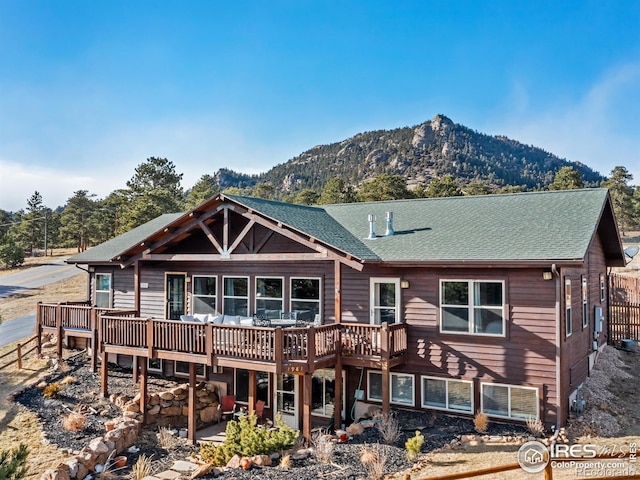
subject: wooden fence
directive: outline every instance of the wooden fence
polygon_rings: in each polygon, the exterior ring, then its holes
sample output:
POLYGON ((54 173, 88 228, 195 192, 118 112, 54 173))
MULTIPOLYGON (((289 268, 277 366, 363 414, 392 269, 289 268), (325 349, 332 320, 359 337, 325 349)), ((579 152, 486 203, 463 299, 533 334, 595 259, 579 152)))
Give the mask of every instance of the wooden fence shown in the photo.
POLYGON ((0 356, 0 361, 3 360, 13 354, 16 354, 16 358, 0 366, 0 370, 2 370, 17 362, 18 364, 18 369, 23 369, 22 362, 23 358, 30 353, 38 349, 38 337, 39 336, 35 335, 24 342, 19 342, 15 348, 5 353, 0 356), (32 347, 26 350, 23 350, 26 346, 33 342, 34 344, 32 347))
POLYGON ((609 278, 609 330, 608 335, 610 343, 625 339, 640 340, 640 278, 617 274, 611 274, 609 278))

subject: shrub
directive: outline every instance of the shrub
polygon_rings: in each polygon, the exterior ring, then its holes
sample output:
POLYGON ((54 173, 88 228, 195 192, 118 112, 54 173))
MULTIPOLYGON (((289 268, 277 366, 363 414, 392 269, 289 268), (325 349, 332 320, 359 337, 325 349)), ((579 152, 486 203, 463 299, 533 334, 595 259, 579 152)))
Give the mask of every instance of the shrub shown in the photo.
POLYGON ((474 427, 477 433, 484 433, 487 431, 489 423, 488 417, 485 413, 481 412, 477 412, 474 418, 474 427))
POLYGON ((533 417, 528 417, 526 420, 526 427, 529 432, 533 435, 538 437, 544 435, 544 425, 542 421, 533 417))
POLYGON ((165 449, 169 449, 173 447, 177 441, 175 437, 172 433, 170 429, 162 427, 159 431, 157 435, 158 443, 161 447, 165 449))
POLYGON ((283 469, 287 469, 291 468, 292 464, 292 460, 290 455, 286 455, 282 457, 280 462, 279 467, 283 469))
POLYGON ((63 388, 61 384, 57 382, 53 382, 53 383, 47 385, 44 389, 43 393, 44 397, 49 398, 55 398, 61 392, 63 388))
POLYGON ((26 476, 27 470, 26 464, 28 453, 28 447, 21 443, 19 446, 13 449, 0 451, 0 479, 13 480, 21 479, 26 476))
POLYGON ((311 442, 314 448, 314 454, 317 460, 323 463, 331 463, 333 460, 333 454, 335 445, 331 437, 326 430, 320 429, 312 435, 311 442))
POLYGON ((74 377, 70 375, 68 375, 59 383, 62 385, 67 385, 75 382, 76 381, 74 377))
POLYGON ((383 477, 387 460, 387 455, 382 448, 381 445, 376 443, 370 446, 364 445, 360 451, 360 461, 362 464, 369 479, 377 480, 383 477))
POLYGON ((260 454, 268 454, 284 450, 294 445, 299 435, 299 431, 291 428, 282 421, 281 414, 276 417, 276 429, 269 429, 262 425, 258 426, 255 412, 246 417, 240 417, 237 421, 231 420, 227 423, 226 432, 226 440, 220 445, 216 446, 211 442, 203 443, 200 448, 200 455, 204 461, 215 466, 224 466, 235 454, 244 457, 249 457, 260 454))
POLYGON ((377 422, 376 427, 379 431, 385 443, 389 445, 393 445, 400 439, 401 433, 401 429, 395 413, 379 413, 374 418, 377 422))
POLYGON ((8 240, 4 243, 0 244, 0 263, 4 264, 8 268, 14 268, 23 264, 24 262, 24 250, 16 243, 12 240, 8 240))
POLYGON ((131 476, 133 480, 142 480, 143 478, 151 476, 152 468, 152 464, 151 457, 147 457, 146 455, 142 454, 137 460, 133 467, 132 466, 131 476))
POLYGON ((82 430, 85 428, 87 420, 86 415, 80 412, 74 411, 68 415, 63 418, 62 425, 65 430, 77 432, 82 430))
POLYGON ((424 443, 425 439, 419 430, 416 429, 415 436, 408 439, 405 443, 405 447, 407 452, 407 456, 410 462, 414 462, 417 457, 424 443))

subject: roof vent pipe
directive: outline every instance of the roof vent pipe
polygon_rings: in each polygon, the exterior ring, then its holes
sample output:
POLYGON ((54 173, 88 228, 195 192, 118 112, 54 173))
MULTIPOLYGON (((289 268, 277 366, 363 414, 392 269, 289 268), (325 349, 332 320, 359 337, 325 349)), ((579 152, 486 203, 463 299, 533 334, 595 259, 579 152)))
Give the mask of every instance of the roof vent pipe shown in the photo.
POLYGON ((388 236, 392 236, 394 235, 393 222, 393 212, 386 212, 386 230, 385 235, 388 236))
POLYGON ((376 220, 376 216, 372 214, 368 214, 369 228, 369 234, 367 238, 371 240, 376 239, 374 224, 376 220))

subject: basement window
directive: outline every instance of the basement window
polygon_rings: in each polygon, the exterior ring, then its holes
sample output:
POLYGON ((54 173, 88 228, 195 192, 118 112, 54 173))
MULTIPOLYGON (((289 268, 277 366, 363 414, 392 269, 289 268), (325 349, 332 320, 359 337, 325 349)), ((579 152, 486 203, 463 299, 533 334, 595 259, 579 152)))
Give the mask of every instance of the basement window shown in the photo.
POLYGON ((422 407, 459 412, 464 412, 473 413, 473 385, 471 381, 465 380, 451 379, 434 377, 422 376, 422 407))
POLYGON ((537 388, 516 386, 500 384, 481 383, 481 410, 488 415, 512 419, 525 420, 528 418, 539 419, 539 391, 537 388))

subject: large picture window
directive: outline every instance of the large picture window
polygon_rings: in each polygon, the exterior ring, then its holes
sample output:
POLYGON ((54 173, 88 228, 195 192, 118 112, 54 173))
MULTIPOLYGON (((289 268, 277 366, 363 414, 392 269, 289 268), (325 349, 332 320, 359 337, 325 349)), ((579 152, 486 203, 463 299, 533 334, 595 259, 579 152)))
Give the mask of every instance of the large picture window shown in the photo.
POLYGON ((504 282, 498 281, 442 280, 441 285, 441 331, 448 333, 495 335, 503 336, 505 332, 504 312, 505 308, 504 282))
POLYGON ((100 308, 111 308, 111 274, 96 273, 95 278, 95 305, 100 308))
POLYGON ((195 314, 217 314, 217 276, 193 276, 192 282, 193 284, 193 299, 192 312, 195 314))
MULTIPOLYGON (((243 369, 235 369, 235 400, 240 403, 248 403, 249 397, 249 370, 243 369)), ((269 374, 265 372, 257 371, 256 376, 257 387, 256 394, 256 400, 261 400, 265 402, 265 406, 268 407, 270 403, 269 398, 270 383, 269 374)))
POLYGON ((321 282, 320 278, 291 278, 290 309, 298 314, 298 318, 305 320, 313 320, 315 316, 321 314, 321 282))
POLYGON ((283 278, 275 277, 256 277, 256 308, 255 313, 259 315, 265 315, 267 318, 274 319, 280 318, 280 315, 283 310, 283 299, 284 295, 283 286, 283 278))
POLYGON ((422 376, 422 407, 463 412, 473 413, 473 389, 471 381, 422 376))
POLYGON ((223 277, 223 313, 229 315, 248 316, 249 306, 249 277, 223 277))
POLYGON ((530 387, 523 387, 507 385, 482 383, 481 388, 482 410, 485 414, 514 419, 523 419, 532 418, 537 419, 539 416, 539 406, 538 389, 530 387))

